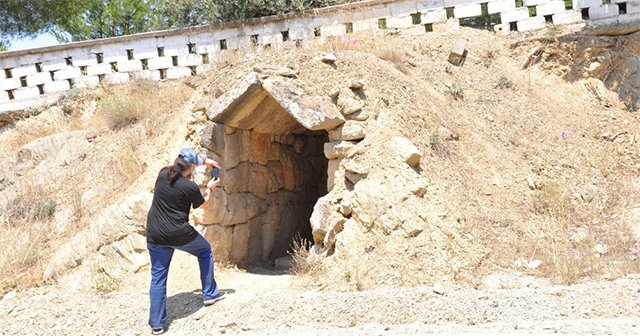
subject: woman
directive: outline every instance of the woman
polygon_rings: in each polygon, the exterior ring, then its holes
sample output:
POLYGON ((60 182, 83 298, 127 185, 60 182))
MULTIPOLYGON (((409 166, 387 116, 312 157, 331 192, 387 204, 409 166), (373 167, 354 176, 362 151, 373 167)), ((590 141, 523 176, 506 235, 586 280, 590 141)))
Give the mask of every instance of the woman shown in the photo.
POLYGON ((153 201, 148 213, 146 233, 147 237, 147 245, 151 260, 150 311, 149 324, 154 335, 163 333, 167 321, 166 298, 167 277, 172 256, 175 249, 181 250, 198 257, 204 304, 206 306, 213 304, 222 298, 223 293, 218 290, 214 275, 213 266, 214 262, 210 244, 188 223, 190 208, 197 208, 207 203, 210 199, 214 188, 218 186, 219 179, 213 179, 208 182, 206 191, 202 195, 197 184, 190 180, 190 176, 198 165, 205 164, 210 167, 220 167, 216 161, 199 156, 192 148, 183 148, 172 166, 162 168, 156 180, 153 201))

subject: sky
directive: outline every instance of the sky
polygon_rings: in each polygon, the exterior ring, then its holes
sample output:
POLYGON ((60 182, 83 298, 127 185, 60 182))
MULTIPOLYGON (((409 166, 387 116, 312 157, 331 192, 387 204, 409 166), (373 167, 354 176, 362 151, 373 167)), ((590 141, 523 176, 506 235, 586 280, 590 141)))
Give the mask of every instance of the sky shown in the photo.
POLYGON ((27 38, 15 40, 10 40, 10 45, 8 50, 12 51, 14 50, 27 49, 39 47, 55 45, 59 44, 53 35, 49 34, 42 34, 33 38, 27 38))

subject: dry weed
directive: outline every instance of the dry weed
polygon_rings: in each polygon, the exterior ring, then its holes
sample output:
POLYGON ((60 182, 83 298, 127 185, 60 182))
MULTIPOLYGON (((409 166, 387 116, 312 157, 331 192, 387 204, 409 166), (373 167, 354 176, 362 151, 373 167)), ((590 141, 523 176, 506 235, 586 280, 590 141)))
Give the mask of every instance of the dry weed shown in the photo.
POLYGON ((290 271, 293 275, 302 276, 306 276, 312 279, 316 279, 325 273, 323 263, 324 257, 320 254, 313 252, 312 243, 304 239, 295 239, 292 244, 292 250, 291 254, 292 258, 292 264, 290 271))

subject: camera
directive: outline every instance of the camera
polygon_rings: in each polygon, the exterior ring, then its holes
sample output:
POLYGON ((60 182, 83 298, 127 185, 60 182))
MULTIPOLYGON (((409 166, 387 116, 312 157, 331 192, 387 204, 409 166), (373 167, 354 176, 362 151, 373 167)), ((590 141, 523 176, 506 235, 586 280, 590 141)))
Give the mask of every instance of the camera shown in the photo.
POLYGON ((211 177, 214 179, 218 179, 219 177, 220 169, 218 167, 215 167, 211 168, 211 177))

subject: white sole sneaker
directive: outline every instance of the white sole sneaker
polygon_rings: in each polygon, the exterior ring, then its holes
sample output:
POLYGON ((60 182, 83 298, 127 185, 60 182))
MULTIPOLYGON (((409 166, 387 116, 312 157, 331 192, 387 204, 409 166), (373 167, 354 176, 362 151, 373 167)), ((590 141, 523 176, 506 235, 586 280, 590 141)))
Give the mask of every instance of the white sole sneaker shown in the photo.
POLYGON ((209 306, 215 304, 215 303, 224 299, 224 292, 220 292, 220 294, 212 299, 204 300, 204 306, 209 306))

